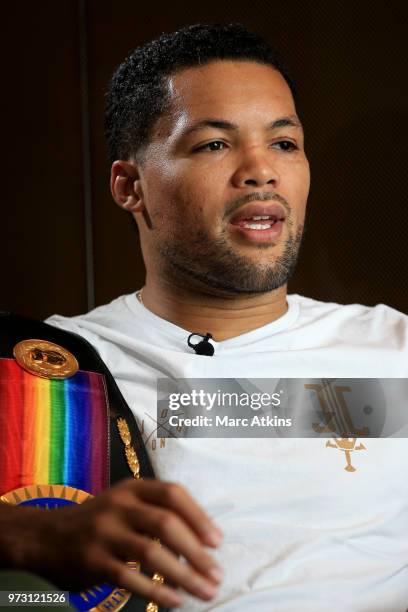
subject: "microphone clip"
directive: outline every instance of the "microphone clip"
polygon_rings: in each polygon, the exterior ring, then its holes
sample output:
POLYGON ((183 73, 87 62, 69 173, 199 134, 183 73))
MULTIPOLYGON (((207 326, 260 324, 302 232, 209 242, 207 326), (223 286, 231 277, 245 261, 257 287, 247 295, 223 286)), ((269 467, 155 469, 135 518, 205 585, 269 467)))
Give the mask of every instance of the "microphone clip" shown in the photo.
POLYGON ((208 333, 204 336, 198 333, 192 333, 188 338, 187 342, 189 347, 193 348, 196 354, 200 355, 213 356, 214 354, 214 346, 208 340, 212 338, 212 334, 208 333), (193 344, 190 340, 193 336, 198 336, 203 339, 197 343, 193 344))

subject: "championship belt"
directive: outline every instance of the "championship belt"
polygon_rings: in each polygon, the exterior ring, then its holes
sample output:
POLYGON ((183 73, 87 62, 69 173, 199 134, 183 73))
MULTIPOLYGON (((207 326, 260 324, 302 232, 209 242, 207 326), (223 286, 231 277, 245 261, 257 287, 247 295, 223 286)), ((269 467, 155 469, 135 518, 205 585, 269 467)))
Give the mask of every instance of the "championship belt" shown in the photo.
MULTIPOLYGON (((129 476, 154 478, 154 474, 135 419, 108 369, 94 348, 82 337, 46 324, 7 313, 0 313, 0 502, 18 505, 29 505, 49 510, 66 505, 82 503, 120 480, 129 476)), ((70 605, 81 611, 123 610, 127 612, 160 612, 156 602, 148 602, 124 589, 105 583, 77 593, 70 591, 70 605)), ((143 571, 137 561, 128 565, 135 571, 143 571)), ((163 577, 155 572, 151 579, 162 583, 163 577)))

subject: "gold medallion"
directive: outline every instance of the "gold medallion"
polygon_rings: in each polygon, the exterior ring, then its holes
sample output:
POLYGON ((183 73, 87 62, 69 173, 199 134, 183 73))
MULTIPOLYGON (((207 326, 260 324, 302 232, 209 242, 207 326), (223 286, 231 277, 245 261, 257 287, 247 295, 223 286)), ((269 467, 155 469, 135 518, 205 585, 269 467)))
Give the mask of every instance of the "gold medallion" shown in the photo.
POLYGON ((33 339, 24 340, 15 345, 13 352, 15 358, 17 362, 23 369, 32 374, 43 378, 52 379, 63 379, 71 377, 76 374, 79 368, 78 363, 74 355, 64 348, 58 345, 45 340, 33 339))

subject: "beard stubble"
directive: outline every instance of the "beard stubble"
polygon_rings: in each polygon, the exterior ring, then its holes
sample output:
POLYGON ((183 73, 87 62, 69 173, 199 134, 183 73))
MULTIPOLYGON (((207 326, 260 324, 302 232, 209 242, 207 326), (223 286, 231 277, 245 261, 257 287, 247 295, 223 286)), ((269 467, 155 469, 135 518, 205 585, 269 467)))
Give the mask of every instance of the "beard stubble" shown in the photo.
POLYGON ((167 280, 174 279, 179 286, 192 287, 218 291, 225 295, 259 294, 273 291, 286 284, 293 275, 295 270, 304 236, 304 226, 302 225, 294 232, 290 230, 288 237, 285 242, 283 253, 277 258, 273 258, 273 248, 271 244, 261 243, 253 247, 263 250, 267 248, 272 249, 271 262, 258 263, 249 257, 236 252, 227 239, 224 231, 216 240, 212 239, 202 230, 198 230, 193 238, 187 243, 174 239, 165 244, 161 243, 159 250, 161 262, 161 274, 165 276, 167 280))

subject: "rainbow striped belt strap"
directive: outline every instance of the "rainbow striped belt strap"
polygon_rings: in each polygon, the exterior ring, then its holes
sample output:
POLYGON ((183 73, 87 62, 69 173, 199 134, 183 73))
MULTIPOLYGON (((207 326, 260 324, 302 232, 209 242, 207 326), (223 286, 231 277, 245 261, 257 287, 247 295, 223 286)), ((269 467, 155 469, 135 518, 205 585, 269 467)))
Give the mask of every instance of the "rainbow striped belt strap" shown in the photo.
POLYGON ((103 375, 80 370, 73 377, 60 380, 41 378, 23 370, 14 359, 0 358, 0 495, 21 487, 38 483, 45 484, 62 484, 86 491, 94 495, 109 486, 109 425, 107 397, 103 375))

